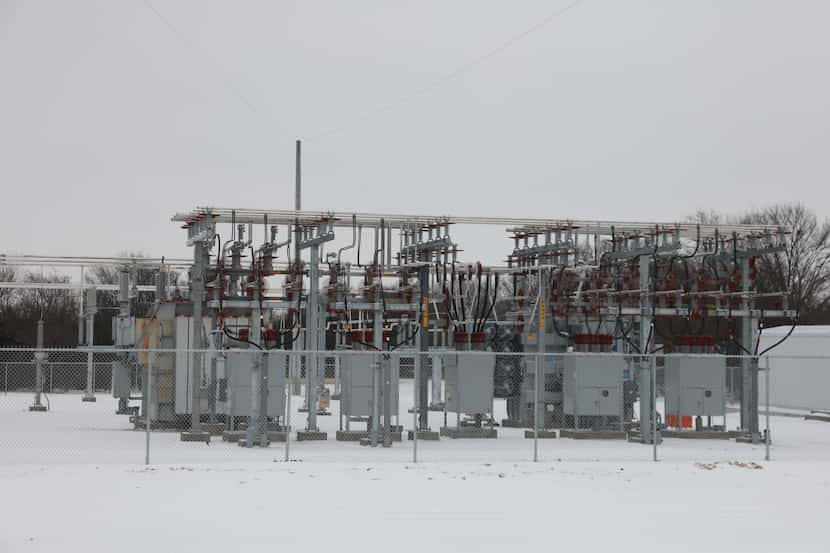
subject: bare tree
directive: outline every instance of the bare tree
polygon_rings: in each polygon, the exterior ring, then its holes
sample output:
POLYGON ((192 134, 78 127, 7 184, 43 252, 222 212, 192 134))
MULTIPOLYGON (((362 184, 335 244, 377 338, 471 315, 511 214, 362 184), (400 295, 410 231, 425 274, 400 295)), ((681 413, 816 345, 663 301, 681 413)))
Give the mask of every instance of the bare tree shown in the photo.
POLYGON ((761 257, 759 261, 759 276, 758 287, 762 290, 789 290, 789 299, 792 306, 807 313, 825 310, 829 304, 828 288, 830 287, 830 221, 820 222, 814 212, 801 204, 783 204, 769 207, 747 214, 739 222, 785 226, 793 231, 786 238, 785 248, 783 252, 761 257))
POLYGON ((792 231, 786 238, 784 251, 759 258, 757 288, 761 292, 778 291, 788 291, 790 306, 800 310, 802 319, 814 322, 825 319, 830 312, 830 221, 820 221, 814 212, 800 203, 774 205, 737 216, 724 215, 711 210, 700 210, 688 220, 708 224, 735 223, 772 225, 786 227, 792 231))

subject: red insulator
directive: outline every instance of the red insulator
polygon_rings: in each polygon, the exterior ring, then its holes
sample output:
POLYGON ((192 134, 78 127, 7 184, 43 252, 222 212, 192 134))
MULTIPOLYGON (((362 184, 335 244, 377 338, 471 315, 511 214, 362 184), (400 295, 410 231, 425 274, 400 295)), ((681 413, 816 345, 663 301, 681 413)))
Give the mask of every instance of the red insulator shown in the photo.
POLYGON ((471 343, 484 343, 486 338, 485 333, 481 332, 475 332, 471 333, 456 331, 453 335, 454 341, 456 344, 471 343))

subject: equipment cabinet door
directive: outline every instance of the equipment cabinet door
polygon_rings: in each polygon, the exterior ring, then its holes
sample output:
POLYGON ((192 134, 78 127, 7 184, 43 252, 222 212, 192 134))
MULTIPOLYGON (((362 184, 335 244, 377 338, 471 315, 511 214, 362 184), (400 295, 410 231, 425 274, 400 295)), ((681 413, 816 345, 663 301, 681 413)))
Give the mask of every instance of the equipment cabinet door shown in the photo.
POLYGON ((595 387, 582 387, 578 389, 577 398, 577 408, 579 416, 595 416, 600 414, 600 389, 595 387))
POLYGON ((703 388, 691 387, 683 388, 680 395, 679 407, 679 411, 678 415, 685 416, 692 416, 701 414, 704 406, 703 402, 704 396, 704 392, 703 388))
POLYGON ((621 389, 618 387, 597 387, 598 407, 598 415, 609 416, 616 416, 621 414, 622 406, 621 389))
POLYGON ((723 388, 707 388, 703 390, 702 404, 703 408, 702 415, 713 416, 723 416, 725 413, 725 398, 723 388))

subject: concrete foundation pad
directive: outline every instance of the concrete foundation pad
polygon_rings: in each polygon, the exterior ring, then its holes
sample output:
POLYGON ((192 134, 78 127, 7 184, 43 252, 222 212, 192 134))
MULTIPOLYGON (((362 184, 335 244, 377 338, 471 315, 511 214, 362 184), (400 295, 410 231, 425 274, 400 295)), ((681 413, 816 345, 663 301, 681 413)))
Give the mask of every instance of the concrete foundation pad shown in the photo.
MULTIPOLYGON (((538 432, 538 439, 557 439, 557 432, 554 430, 541 430, 541 428, 538 432)), ((525 438, 532 439, 534 438, 534 430, 525 430, 524 435, 525 438)))
POLYGON ((736 443, 743 443, 756 445, 764 443, 764 438, 759 434, 754 434, 754 435, 743 433, 735 436, 736 443))
POLYGON ((559 434, 561 438, 581 439, 590 440, 625 440, 627 436, 626 432, 616 431, 600 431, 582 430, 562 429, 559 434))
POLYGON ((510 419, 502 419, 501 423, 502 427, 509 428, 526 428, 531 425, 524 422, 510 419))
POLYGON ((238 430, 236 431, 224 431, 222 434, 222 440, 226 442, 237 442, 241 439, 244 439, 246 435, 246 431, 238 430))
POLYGON ((82 398, 82 402, 91 402, 93 403, 97 401, 97 398, 94 396, 83 396, 82 398))
POLYGON ((226 428, 224 423, 202 423, 202 430, 209 432, 213 436, 221 436, 226 428))
POLYGON ((296 435, 297 441, 323 441, 327 440, 327 433, 319 431, 298 431, 296 435))
MULTIPOLYGON (((264 443, 260 441, 256 441, 251 447, 267 447, 271 444, 270 440, 266 440, 264 443)), ((241 447, 249 447, 246 438, 242 438, 237 441, 237 444, 241 447)))
POLYGON ((720 439, 727 440, 733 437, 729 432, 721 431, 705 431, 707 430, 699 431, 687 431, 665 430, 661 430, 661 436, 668 438, 695 439, 720 439))
POLYGON ((33 406, 29 406, 28 410, 31 412, 46 412, 48 408, 44 405, 31 405, 33 406))
POLYGON ((454 427, 441 427, 439 431, 440 435, 453 439, 493 439, 497 438, 497 429, 486 427, 462 427, 458 428, 454 427))
MULTIPOLYGON (((418 440, 435 441, 440 441, 440 433, 435 431, 427 430, 419 430, 417 434, 418 440)), ((407 433, 407 440, 413 440, 413 431, 410 429, 407 433)))
MULTIPOLYGON (((641 435, 637 432, 629 432, 627 436, 627 441, 630 443, 634 443, 646 445, 650 445, 652 443, 651 439, 651 435, 649 435, 648 440, 644 440, 641 435)), ((657 431, 657 443, 660 444, 662 443, 662 431, 657 431)))
POLYGON ((359 441, 365 438, 368 438, 369 434, 368 431, 336 431, 336 441, 359 441))
POLYGON ((209 432, 203 431, 185 431, 180 434, 180 440, 183 442, 203 442, 209 445, 211 436, 209 432))
MULTIPOLYGON (((396 442, 402 442, 402 434, 398 432, 391 432, 391 442, 395 443, 396 442)), ((359 442, 361 446, 370 446, 371 442, 370 438, 368 437, 360 438, 359 442)), ((383 441, 382 436, 378 436, 378 446, 382 448, 383 441)))

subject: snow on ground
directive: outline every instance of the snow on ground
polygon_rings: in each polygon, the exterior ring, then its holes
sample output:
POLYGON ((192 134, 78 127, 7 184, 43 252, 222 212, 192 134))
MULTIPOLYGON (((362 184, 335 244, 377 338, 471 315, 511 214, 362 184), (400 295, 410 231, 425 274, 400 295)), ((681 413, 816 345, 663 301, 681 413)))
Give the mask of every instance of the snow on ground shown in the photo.
MULTIPOLYGON (((830 491, 830 424, 787 417, 772 416, 772 461, 764 462, 764 448, 727 441, 666 440, 659 448, 659 462, 651 463, 651 447, 623 442, 594 442, 563 440, 539 440, 540 463, 532 463, 532 442, 519 430, 499 428, 498 440, 419 441, 419 464, 413 464, 410 442, 376 450, 333 440, 338 416, 319 419, 331 436, 326 443, 291 443, 291 463, 283 462, 283 444, 248 450, 216 440, 209 445, 179 442, 178 433, 154 432, 151 437, 151 466, 143 466, 145 433, 131 429, 126 417, 114 415, 115 400, 99 394, 97 404, 82 404, 79 395, 52 395, 49 413, 29 413, 30 394, 0 395, 0 552, 39 552, 224 551, 250 545, 285 551, 500 551, 828 551, 824 522, 830 491)), ((403 382, 402 409, 411 393, 403 382)), ((432 413, 431 424, 439 426, 442 414, 432 413)), ((304 422, 304 415, 294 414, 294 425, 304 422)), ((497 419, 503 414, 503 402, 497 402, 497 419)), ((409 427, 409 414, 400 421, 409 427)))

